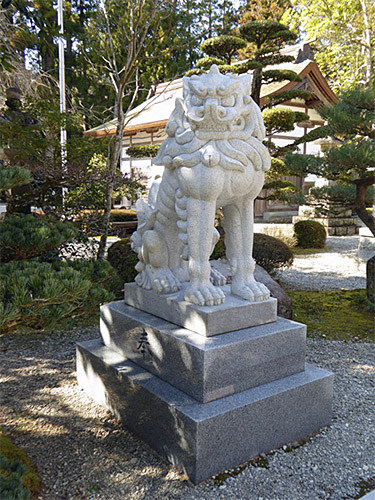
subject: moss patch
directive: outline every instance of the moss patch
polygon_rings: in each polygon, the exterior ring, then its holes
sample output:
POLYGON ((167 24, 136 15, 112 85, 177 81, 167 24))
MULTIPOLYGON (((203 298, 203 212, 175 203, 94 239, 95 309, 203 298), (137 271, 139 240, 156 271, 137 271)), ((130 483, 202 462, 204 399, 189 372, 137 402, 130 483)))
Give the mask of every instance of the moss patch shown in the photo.
MULTIPOLYGON (((15 445, 0 429, 0 454, 3 458, 12 462, 21 462, 25 467, 26 471, 22 478, 22 486, 29 491, 33 498, 39 494, 41 487, 41 481, 32 462, 24 450, 22 450, 15 445)), ((0 468, 0 475, 2 472, 0 468)))
POLYGON ((292 300, 293 312, 293 319, 307 325, 307 333, 309 337, 321 337, 333 340, 342 340, 375 342, 375 337, 374 314, 370 307, 366 297, 366 290, 361 289, 357 290, 323 291, 287 291, 292 300))
POLYGON ((326 253, 331 252, 331 249, 327 248, 308 248, 292 247, 291 249, 294 254, 297 255, 301 255, 319 253, 326 253))

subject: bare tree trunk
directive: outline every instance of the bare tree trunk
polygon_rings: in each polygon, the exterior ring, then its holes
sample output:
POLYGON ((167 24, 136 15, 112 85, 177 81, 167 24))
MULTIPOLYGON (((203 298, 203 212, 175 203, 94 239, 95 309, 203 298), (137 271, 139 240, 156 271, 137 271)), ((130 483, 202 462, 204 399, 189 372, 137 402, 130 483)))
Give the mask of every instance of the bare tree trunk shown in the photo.
POLYGON ((262 83, 262 68, 256 68, 253 72, 251 96, 255 102, 259 107, 260 105, 260 94, 262 83))
POLYGON ((115 136, 110 149, 109 162, 107 186, 106 193, 104 217, 103 218, 103 227, 97 257, 103 260, 105 257, 105 251, 107 243, 109 229, 113 195, 114 180, 115 178, 117 166, 119 161, 122 149, 123 133, 125 122, 125 114, 123 110, 122 103, 124 88, 121 86, 118 90, 116 98, 117 117, 118 121, 115 136))
POLYGON ((370 177, 356 183, 356 199, 353 208, 358 216, 361 220, 370 230, 375 237, 375 218, 367 212, 366 208, 365 197, 367 190, 370 186, 374 184, 375 178, 370 177))
POLYGON ((368 10, 366 0, 360 0, 363 13, 364 26, 365 52, 366 79, 367 85, 372 80, 373 76, 373 64, 371 36, 371 28, 368 14, 368 10))

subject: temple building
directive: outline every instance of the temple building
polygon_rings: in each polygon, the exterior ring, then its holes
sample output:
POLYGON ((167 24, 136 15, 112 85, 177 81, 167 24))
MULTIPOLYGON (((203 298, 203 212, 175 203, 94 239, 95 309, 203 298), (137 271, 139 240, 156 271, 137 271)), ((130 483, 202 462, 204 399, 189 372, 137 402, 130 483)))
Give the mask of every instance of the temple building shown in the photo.
MULTIPOLYGON (((174 108, 176 97, 183 97, 182 78, 175 80, 160 84, 150 90, 147 100, 132 110, 128 115, 126 124, 124 128, 123 145, 121 160, 121 170, 132 175, 141 174, 147 176, 149 186, 156 177, 162 175, 163 167, 153 165, 150 158, 137 159, 131 158, 127 155, 127 147, 138 145, 161 144, 166 137, 165 126, 174 108)), ((282 91, 297 89, 303 89, 311 92, 311 98, 307 102, 297 99, 284 103, 279 107, 286 107, 296 111, 303 111, 309 115, 309 120, 298 124, 292 132, 278 134, 269 137, 276 145, 283 146, 289 144, 313 128, 324 123, 318 109, 323 105, 334 104, 338 99, 332 90, 313 59, 313 54, 307 43, 283 49, 282 54, 295 56, 295 62, 282 64, 275 66, 268 66, 266 70, 273 69, 292 70, 301 77, 303 81, 295 82, 284 81, 261 86, 261 104, 269 97, 282 91)), ((275 201, 255 200, 255 217, 268 221, 274 218, 286 219, 297 213, 297 208, 275 201)), ((115 133, 117 120, 115 119, 90 130, 86 131, 84 135, 98 138, 115 133)), ((303 153, 320 155, 320 144, 309 143, 300 146, 303 153)), ((316 179, 311 177, 305 179, 294 177, 287 177, 301 188, 314 183, 316 179)), ((123 205, 128 205, 127 201, 123 200, 123 205)))

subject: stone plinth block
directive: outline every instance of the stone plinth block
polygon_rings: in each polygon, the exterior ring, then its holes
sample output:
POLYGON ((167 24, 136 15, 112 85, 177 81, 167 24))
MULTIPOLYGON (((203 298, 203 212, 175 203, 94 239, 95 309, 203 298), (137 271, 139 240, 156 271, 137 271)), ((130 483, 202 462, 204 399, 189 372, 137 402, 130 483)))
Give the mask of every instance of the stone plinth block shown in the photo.
POLYGON ((224 304, 213 306, 197 306, 183 300, 184 288, 177 293, 169 294, 158 294, 140 287, 134 283, 125 283, 125 303, 135 308, 142 310, 207 337, 232 331, 273 322, 277 320, 277 299, 271 298, 262 302, 250 302, 230 294, 230 286, 221 287, 225 294, 225 300, 224 304))
POLYGON ((100 313, 100 329, 103 342, 108 347, 141 366, 201 402, 206 402, 245 390, 305 370, 305 325, 281 318, 272 323, 210 337, 206 337, 129 306, 122 301, 117 301, 102 306, 100 313))
POLYGON ((193 483, 197 483, 228 468, 238 465, 261 453, 305 437, 330 423, 331 414, 333 375, 328 372, 309 365, 304 371, 276 381, 204 404, 200 403, 116 352, 103 345, 100 339, 77 344, 77 372, 79 385, 98 403, 104 405, 132 431, 139 436, 162 456, 188 474, 193 483))

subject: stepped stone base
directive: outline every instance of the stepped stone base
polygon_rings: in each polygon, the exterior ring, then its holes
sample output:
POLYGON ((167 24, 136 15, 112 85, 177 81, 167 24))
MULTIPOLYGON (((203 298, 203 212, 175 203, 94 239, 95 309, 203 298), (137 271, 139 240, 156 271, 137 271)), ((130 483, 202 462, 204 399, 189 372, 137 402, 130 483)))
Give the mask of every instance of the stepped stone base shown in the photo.
POLYGON ((117 301, 101 306, 100 329, 103 343, 110 349, 115 351, 201 402, 207 402, 303 371, 305 366, 305 348, 306 326, 283 318, 271 323, 213 336, 208 338, 149 314, 128 306, 121 301, 117 301))
POLYGON ((304 371, 273 382, 207 403, 201 403, 105 346, 98 339, 77 344, 77 372, 79 385, 98 403, 103 405, 116 415, 128 428, 139 436, 162 456, 185 472, 193 482, 197 483, 227 468, 235 466, 257 455, 292 441, 301 439, 330 423, 331 415, 332 389, 333 376, 328 372, 308 365, 304 371))
POLYGON ((166 459, 187 473, 193 482, 197 483, 228 468, 233 467, 262 453, 307 436, 330 423, 331 415, 333 374, 305 364, 305 348, 306 326, 274 315, 277 301, 273 299, 264 303, 250 303, 228 295, 227 304, 216 308, 200 308, 176 302, 175 296, 156 297, 152 302, 152 292, 139 291, 126 284, 127 300, 141 300, 145 308, 152 309, 159 303, 161 314, 153 315, 120 301, 101 306, 100 339, 84 342, 77 345, 77 370, 78 382, 88 395, 111 411, 128 427, 166 459), (195 327, 198 332, 176 324, 175 318, 195 327), (256 326, 242 327, 247 322, 256 326), (168 320, 161 318, 162 313, 168 320))

